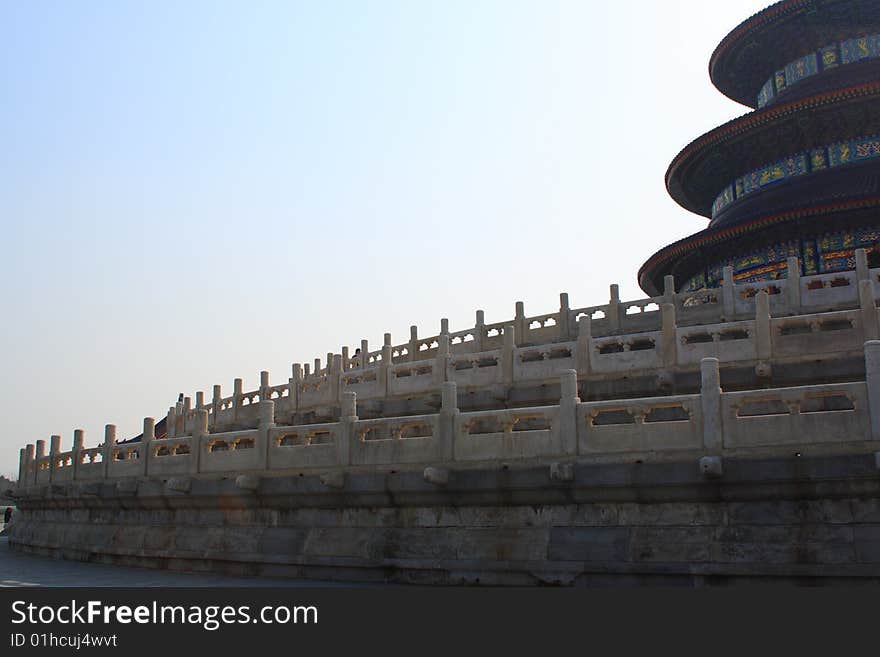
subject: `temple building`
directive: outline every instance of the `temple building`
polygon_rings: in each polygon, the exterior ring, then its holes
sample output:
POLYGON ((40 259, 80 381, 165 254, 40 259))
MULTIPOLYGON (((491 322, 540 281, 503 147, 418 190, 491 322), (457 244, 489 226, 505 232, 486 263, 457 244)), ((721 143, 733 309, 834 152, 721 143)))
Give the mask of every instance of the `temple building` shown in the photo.
POLYGON ((754 15, 729 33, 712 55, 709 65, 710 79, 724 95, 755 110, 699 137, 680 152, 666 172, 666 186, 671 196, 684 208, 709 218, 708 228, 659 250, 640 268, 639 283, 651 296, 664 292, 664 276, 673 275, 676 291, 685 292, 720 286, 726 267, 731 267, 735 284, 785 278, 788 257, 798 257, 802 276, 855 269, 855 249, 866 248, 872 268, 880 263, 880 3, 876 0, 783 0, 754 15))
MULTIPOLYGON (((783 0, 746 21, 724 39, 710 60, 711 79, 724 94, 755 109, 694 141, 675 158, 666 177, 668 191, 680 205, 709 219, 707 229, 658 251, 639 272, 647 297, 622 301, 618 285, 610 285, 608 303, 579 307, 562 291, 557 307, 533 315, 520 300, 498 322, 477 310, 472 324, 421 331, 415 324, 394 342, 389 331, 377 344, 343 345, 310 363, 294 362, 279 380, 260 370, 258 387, 245 387, 243 377, 187 395, 177 391, 164 419, 144 417, 142 435, 120 442, 113 423, 88 447, 83 429, 74 429, 69 447, 58 433, 21 446, 15 499, 19 512, 8 531, 9 548, 26 553, 157 568, 378 583, 587 586, 648 584, 701 586, 762 581, 835 584, 880 583, 880 107, 880 0, 783 0)), ((349 322, 347 311, 337 303, 320 322, 349 322)), ((301 329, 296 323, 278 328, 279 343, 301 329)), ((266 312, 254 322, 276 321, 266 312)))

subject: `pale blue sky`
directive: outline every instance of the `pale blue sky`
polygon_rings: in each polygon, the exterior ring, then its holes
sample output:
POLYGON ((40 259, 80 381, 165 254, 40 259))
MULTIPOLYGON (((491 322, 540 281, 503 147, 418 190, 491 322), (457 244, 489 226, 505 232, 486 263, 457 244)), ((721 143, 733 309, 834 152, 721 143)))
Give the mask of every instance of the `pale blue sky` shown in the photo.
POLYGON ((163 416, 181 390, 190 394, 243 377, 247 388, 257 387, 259 370, 269 369, 273 383, 286 382, 292 362, 307 362, 365 338, 378 346, 386 330, 401 342, 415 323, 423 335, 437 333, 440 317, 449 317, 453 330, 472 324, 475 309, 483 308, 488 323, 512 317, 515 300, 525 300, 527 315, 554 311, 561 291, 569 292, 574 307, 604 303, 609 283, 619 282, 624 298, 640 298, 636 269, 657 249, 706 225, 669 199, 662 184, 666 167, 681 147, 701 133, 745 111, 711 87, 706 69, 712 49, 731 28, 765 5, 765 1, 565 2, 552 1, 322 2, 0 1, 0 213, 4 234, 0 281, 3 302, 0 473, 17 473, 18 447, 59 432, 68 450, 74 427, 86 428, 86 445, 100 443, 104 423, 117 423, 122 438, 138 433, 143 415, 163 416))

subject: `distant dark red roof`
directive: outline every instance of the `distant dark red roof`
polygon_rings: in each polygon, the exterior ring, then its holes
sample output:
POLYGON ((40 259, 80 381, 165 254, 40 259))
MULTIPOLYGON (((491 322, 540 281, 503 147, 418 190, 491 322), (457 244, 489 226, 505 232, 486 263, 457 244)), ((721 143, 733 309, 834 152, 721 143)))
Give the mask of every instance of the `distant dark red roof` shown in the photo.
MULTIPOLYGON (((155 437, 158 439, 163 439, 166 435, 166 418, 163 418, 155 423, 155 437)), ((143 438, 143 433, 137 436, 127 440, 117 441, 117 444, 123 444, 141 442, 143 438)))

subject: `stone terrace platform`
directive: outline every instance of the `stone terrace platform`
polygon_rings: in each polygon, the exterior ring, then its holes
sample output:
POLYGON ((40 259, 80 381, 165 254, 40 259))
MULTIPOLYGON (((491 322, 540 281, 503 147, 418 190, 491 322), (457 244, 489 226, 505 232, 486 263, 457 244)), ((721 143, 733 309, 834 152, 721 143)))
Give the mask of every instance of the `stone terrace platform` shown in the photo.
POLYGON ((528 318, 519 303, 514 320, 487 325, 479 312, 475 327, 451 333, 442 321, 441 334, 394 345, 387 334, 382 350, 330 354, 323 368, 294 365, 288 382, 273 386, 264 371, 259 390, 243 391, 240 378, 227 398, 216 385, 210 402, 200 393, 168 410, 166 436, 156 437, 154 420, 146 417, 141 441, 117 443, 114 425, 107 425, 103 444, 88 448, 78 430, 71 451, 61 451, 60 435, 21 449, 18 501, 23 518, 13 526, 9 544, 15 549, 76 559, 192 570, 344 580, 495 584, 596 583, 606 576, 688 582, 765 578, 880 579, 880 518, 877 514, 880 479, 880 270, 869 269, 864 250, 859 250, 856 271, 802 278, 791 261, 787 280, 735 286, 730 269, 720 289, 678 295, 669 279, 663 296, 621 303, 612 285, 611 301, 601 306, 571 310, 564 294, 558 312, 528 318))

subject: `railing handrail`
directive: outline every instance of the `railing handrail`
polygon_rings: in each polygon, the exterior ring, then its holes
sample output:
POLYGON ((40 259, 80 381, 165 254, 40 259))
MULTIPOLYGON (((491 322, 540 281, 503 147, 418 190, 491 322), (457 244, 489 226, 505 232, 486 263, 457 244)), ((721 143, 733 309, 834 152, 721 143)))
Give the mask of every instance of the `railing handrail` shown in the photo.
MULTIPOLYGON (((55 471, 65 469, 58 482, 77 481, 83 455, 102 453, 102 478, 161 477, 173 474, 201 475, 226 471, 271 473, 267 458, 277 437, 286 434, 329 434, 317 462, 310 460, 309 451, 287 453, 279 470, 295 467, 345 468, 353 464, 398 465, 424 460, 426 465, 465 461, 528 458, 576 458, 599 453, 603 450, 641 452, 654 441, 651 452, 687 448, 703 454, 720 454, 739 447, 774 446, 781 435, 790 444, 792 434, 815 426, 818 435, 803 438, 811 442, 880 444, 880 341, 876 340, 864 344, 866 381, 741 391, 723 391, 720 386, 719 363, 714 357, 701 359, 701 392, 693 394, 582 402, 577 396, 577 371, 568 369, 561 374, 559 404, 462 412, 457 407, 457 384, 450 382, 442 383, 442 406, 438 413, 359 420, 356 414, 356 393, 346 393, 342 415, 337 422, 285 426, 275 424, 274 401, 261 401, 258 428, 209 433, 203 410, 194 429, 187 435, 158 439, 146 432, 143 443, 116 444, 114 427, 109 424, 104 445, 61 452, 58 437, 53 437, 51 453, 45 455, 45 442, 21 449, 20 480, 24 489, 52 482, 55 471), (730 411, 745 403, 760 403, 781 402, 784 408, 742 415, 730 411), (422 424, 431 431, 400 442, 401 426, 422 424), (219 441, 248 439, 247 448, 214 451, 208 448, 219 441), (388 427, 394 448, 387 439, 366 439, 364 429, 388 427), (474 421, 502 421, 501 430, 472 432, 474 421), (619 410, 625 418, 594 425, 595 411, 610 413, 619 410), (549 425, 510 430, 521 418, 549 420, 549 425), (825 399, 846 401, 843 407, 816 405, 802 412, 802 404, 825 399), (683 408, 683 416, 647 418, 654 410, 683 408), (110 457, 119 449, 137 453, 139 458, 116 459, 110 457), (483 443, 503 453, 481 453, 483 443), (531 449, 522 448, 531 439, 531 449)), ((81 478, 94 482, 97 470, 91 467, 81 478)))
MULTIPOLYGON (((768 364, 797 352, 796 334, 781 332, 793 322, 810 322, 813 341, 803 346, 805 356, 831 351, 854 353, 863 342, 880 338, 877 304, 880 293, 880 268, 869 269, 865 249, 857 249, 855 270, 801 276, 797 259, 789 259, 787 279, 735 283, 732 268, 726 268, 720 287, 689 292, 674 292, 671 280, 667 280, 664 295, 621 302, 617 286, 612 286, 609 303, 571 309, 567 294, 560 295, 559 311, 528 316, 518 301, 514 319, 487 324, 481 310, 473 327, 451 332, 445 319, 439 334, 423 337, 413 325, 409 341, 394 345, 386 333, 382 349, 370 351, 365 340, 358 356, 328 354, 324 368, 316 358, 314 371, 295 363, 290 381, 270 386, 267 372, 262 372, 260 388, 242 392, 241 379, 236 379, 234 395, 223 397, 217 385, 210 401, 197 392, 194 408, 189 397, 169 409, 166 438, 172 441, 196 430, 207 434, 209 425, 219 436, 225 426, 258 420, 264 403, 273 396, 290 411, 297 412, 318 406, 340 408, 347 393, 342 379, 373 371, 374 379, 356 385, 370 399, 433 391, 442 385, 455 382, 466 387, 498 383, 511 384, 560 376, 560 367, 575 364, 576 377, 614 376, 641 368, 647 371, 694 366, 700 354, 706 355, 706 341, 678 342, 679 331, 722 332, 748 325, 747 336, 714 336, 713 347, 723 362, 753 361, 768 364), (602 353, 601 367, 595 362, 597 348, 613 341, 627 343, 650 336, 652 344, 620 355, 613 350, 602 353), (548 352, 558 346, 572 349, 571 358, 522 361, 514 355, 528 351, 548 352), (430 365, 433 375, 408 384, 396 383, 393 372, 430 365), (451 364, 495 358, 497 368, 454 369, 451 364), (850 327, 827 324, 836 318, 848 319, 850 327), (851 330, 843 340, 837 340, 841 330, 851 330), (604 318, 593 320, 592 315, 602 312, 604 318), (735 351, 726 348, 727 343, 736 345, 735 351), (826 330, 830 339, 821 340, 826 330), (773 295, 763 293, 773 287, 773 295), (640 312, 626 313, 636 307, 640 312)), ((28 460, 29 468, 75 452, 88 456, 103 453, 104 461, 115 446, 115 427, 112 441, 93 448, 80 447, 61 453, 55 436, 50 454, 45 454, 45 441, 38 441, 28 460)))

